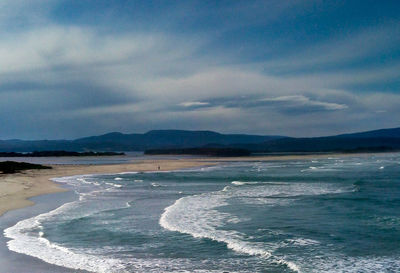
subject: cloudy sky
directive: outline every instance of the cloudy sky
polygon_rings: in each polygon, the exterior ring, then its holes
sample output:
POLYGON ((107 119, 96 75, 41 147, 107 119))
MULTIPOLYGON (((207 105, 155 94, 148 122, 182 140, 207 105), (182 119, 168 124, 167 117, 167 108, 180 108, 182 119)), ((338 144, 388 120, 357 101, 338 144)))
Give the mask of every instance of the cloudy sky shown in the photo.
POLYGON ((227 133, 279 134, 293 136, 314 136, 400 126, 400 1, 314 1, 308 0, 222 1, 188 1, 68 0, 0 0, 0 139, 18 138, 25 139, 37 139, 74 138, 116 131, 138 133, 153 129, 165 129, 214 130, 227 133))

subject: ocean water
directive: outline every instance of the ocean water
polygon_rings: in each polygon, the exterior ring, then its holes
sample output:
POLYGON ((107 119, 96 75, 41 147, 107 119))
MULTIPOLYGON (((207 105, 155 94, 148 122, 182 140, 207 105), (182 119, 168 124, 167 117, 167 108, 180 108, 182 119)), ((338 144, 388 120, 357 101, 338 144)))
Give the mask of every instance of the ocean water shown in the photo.
POLYGON ((383 154, 286 161, 225 163, 217 166, 171 172, 131 173, 107 175, 92 175, 58 178, 57 181, 74 190, 79 198, 52 211, 21 221, 4 231, 10 250, 36 257, 52 264, 75 269, 96 272, 400 272, 400 154, 383 154))

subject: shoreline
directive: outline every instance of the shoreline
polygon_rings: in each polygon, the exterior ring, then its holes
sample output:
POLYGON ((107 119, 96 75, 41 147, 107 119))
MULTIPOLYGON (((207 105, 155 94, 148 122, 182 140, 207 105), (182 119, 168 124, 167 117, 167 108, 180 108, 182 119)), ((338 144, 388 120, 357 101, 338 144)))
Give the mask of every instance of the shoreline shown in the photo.
MULTIPOLYGON (((102 165, 98 164, 94 165, 56 165, 46 164, 53 167, 53 169, 31 170, 18 173, 4 175, 0 175, 0 219, 2 219, 0 225, 1 231, 13 226, 18 222, 55 209, 64 204, 75 200, 77 196, 74 192, 69 189, 65 188, 59 183, 53 181, 52 179, 60 177, 79 175, 96 174, 105 174, 131 172, 167 171, 215 165, 216 163, 182 159, 168 160, 139 160, 131 163, 102 165), (159 171, 158 166, 161 167, 159 171)), ((81 272, 90 272, 83 270, 76 270, 48 263, 38 258, 24 254, 10 251, 7 245, 8 239, 2 234, 0 237, 0 263, 5 271, 3 272, 16 272, 22 268, 30 268, 31 273, 56 272, 64 273, 81 272)))
MULTIPOLYGON (((18 205, 21 207, 8 207, 4 214, 0 216, 2 220, 0 226, 2 230, 14 225, 20 221, 52 210, 65 203, 73 201, 76 197, 74 192, 63 187, 59 183, 51 181, 52 178, 80 175, 122 173, 126 172, 169 171, 191 168, 212 166, 227 163, 259 161, 309 160, 321 158, 330 158, 356 156, 361 156, 372 157, 382 155, 380 154, 373 153, 369 154, 350 155, 346 154, 274 156, 225 158, 218 157, 184 158, 149 160, 148 159, 135 161, 127 164, 97 165, 50 165, 55 169, 41 170, 33 170, 15 174, 0 176, 0 186, 4 181, 4 177, 8 176, 8 183, 14 181, 15 184, 22 186, 27 183, 32 183, 26 186, 25 194, 18 193, 8 196, 14 205, 18 205), (158 166, 162 167, 158 171, 158 166), (31 193, 36 195, 29 196, 31 193)), ((7 245, 9 239, 0 235, 0 261, 6 270, 5 272, 14 272, 21 268, 31 268, 33 273, 52 272, 68 273, 77 271, 69 268, 50 264, 35 257, 10 251, 7 245)), ((0 187, 0 203, 2 198, 4 187, 0 187)), ((87 271, 81 270, 82 273, 87 271)))
POLYGON ((64 188, 58 183, 52 181, 53 178, 77 175, 134 172, 159 171, 157 166, 160 166, 160 171, 167 171, 211 165, 215 164, 205 162, 196 160, 144 160, 133 163, 104 165, 49 165, 53 169, 33 170, 29 170, 13 174, 0 174, 0 217, 9 211, 31 206, 35 204, 30 198, 42 195, 68 191, 68 189, 64 188))
POLYGON ((335 157, 365 156, 378 155, 382 153, 362 153, 360 154, 321 154, 299 155, 250 156, 248 157, 207 157, 189 158, 155 159, 156 160, 146 159, 140 160, 128 163, 114 164, 96 164, 92 165, 76 164, 77 165, 67 164, 58 165, 46 164, 53 169, 37 170, 29 170, 13 174, 0 174, 0 217, 9 211, 26 207, 36 204, 30 198, 46 194, 68 191, 57 183, 52 181, 53 178, 77 175, 134 172, 159 171, 158 166, 160 166, 160 171, 166 171, 220 164, 224 162, 255 161, 276 161, 313 159, 335 157))
POLYGON ((28 268, 30 273, 50 273, 54 272, 65 273, 72 273, 76 272, 85 273, 90 273, 87 271, 78 271, 48 263, 38 258, 9 250, 8 245, 10 239, 4 236, 4 230, 16 224, 21 221, 53 210, 63 205, 63 204, 75 201, 78 197, 74 191, 65 191, 61 192, 40 195, 31 198, 35 205, 9 211, 0 217, 0 229, 3 231, 0 237, 0 261, 1 267, 0 272, 23 272, 28 268))

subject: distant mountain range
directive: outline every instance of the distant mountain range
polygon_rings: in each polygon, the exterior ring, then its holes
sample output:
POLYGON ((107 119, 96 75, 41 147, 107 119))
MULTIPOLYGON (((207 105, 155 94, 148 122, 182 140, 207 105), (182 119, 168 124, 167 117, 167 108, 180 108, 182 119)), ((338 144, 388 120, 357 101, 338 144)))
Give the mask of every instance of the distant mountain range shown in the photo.
POLYGON ((81 138, 74 140, 38 140, 34 141, 14 140, 0 140, 0 152, 21 152, 61 150, 70 151, 143 151, 149 149, 172 148, 186 148, 201 147, 207 145, 222 145, 224 146, 246 144, 256 144, 265 142, 271 140, 282 138, 282 136, 266 136, 238 134, 222 134, 210 131, 196 131, 174 130, 154 130, 143 134, 125 134, 117 132, 109 133, 104 135, 81 138))
POLYGON ((74 140, 38 140, 34 141, 14 140, 0 140, 0 152, 21 152, 44 151, 55 151, 59 150, 72 151, 144 151, 150 149, 172 149, 195 148, 201 147, 208 148, 237 148, 244 149, 254 152, 310 152, 353 151, 387 151, 400 149, 400 128, 394 128, 349 134, 345 134, 327 137, 295 138, 282 136, 234 134, 222 134, 210 131, 161 130, 150 131, 144 134, 125 134, 116 132, 110 133, 104 135, 81 138, 74 140))
POLYGON ((371 131, 348 134, 343 134, 334 136, 322 137, 300 138, 283 137, 278 139, 274 139, 263 143, 255 144, 235 145, 232 147, 247 149, 254 152, 279 153, 284 152, 288 153, 289 152, 372 152, 400 150, 400 128, 394 128, 390 129, 383 129, 371 131))

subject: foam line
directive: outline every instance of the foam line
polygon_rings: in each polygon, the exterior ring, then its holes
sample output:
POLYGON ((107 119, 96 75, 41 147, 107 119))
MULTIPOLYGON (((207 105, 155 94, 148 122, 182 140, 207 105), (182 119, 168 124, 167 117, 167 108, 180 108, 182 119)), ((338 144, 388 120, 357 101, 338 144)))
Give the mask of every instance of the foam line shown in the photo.
POLYGON ((44 235, 42 231, 35 233, 31 231, 37 229, 41 230, 41 221, 53 215, 58 214, 69 209, 75 205, 75 201, 70 203, 67 203, 56 209, 50 212, 39 215, 19 222, 15 225, 4 230, 4 236, 11 239, 7 244, 8 248, 12 251, 32 256, 40 259, 48 263, 77 270, 85 270, 93 272, 93 271, 102 273, 111 272, 124 272, 123 270, 122 261, 115 259, 103 258, 91 255, 80 253, 72 249, 67 248, 51 242, 42 236, 44 235))
POLYGON ((166 208, 160 218, 159 223, 163 228, 172 231, 189 234, 196 238, 207 238, 218 242, 225 243, 228 248, 237 252, 255 256, 260 256, 264 258, 269 259, 278 264, 283 265, 296 272, 301 272, 296 264, 273 256, 271 252, 254 243, 244 241, 244 235, 236 231, 230 230, 221 230, 217 228, 225 222, 240 221, 230 214, 220 212, 215 209, 220 206, 226 205, 227 195, 221 194, 221 192, 214 193, 210 193, 180 198, 172 205, 166 208))

